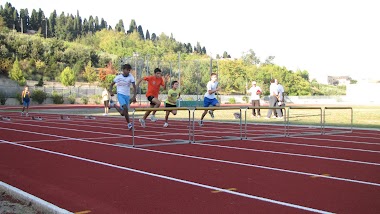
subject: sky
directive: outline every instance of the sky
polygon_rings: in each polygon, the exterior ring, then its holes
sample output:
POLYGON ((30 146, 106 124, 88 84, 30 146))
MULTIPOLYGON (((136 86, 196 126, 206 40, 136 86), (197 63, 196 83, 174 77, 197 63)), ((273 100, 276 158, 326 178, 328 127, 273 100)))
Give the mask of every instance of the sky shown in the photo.
POLYGON ((207 54, 215 58, 216 54, 222 55, 225 50, 233 58, 239 58, 252 49, 263 63, 268 56, 275 56, 274 63, 294 71, 299 69, 308 71, 311 78, 315 78, 320 82, 327 82, 327 76, 350 76, 354 79, 358 80, 374 78, 380 80, 380 14, 375 0, 228 0, 211 1, 203 0, 138 0, 134 1, 122 0, 95 1, 67 0, 61 1, 51 0, 0 0, 0 5, 10 2, 17 10, 28 8, 30 15, 32 10, 41 8, 48 18, 55 8, 58 15, 62 12, 76 15, 78 10, 82 19, 87 18, 91 15, 104 19, 113 28, 121 18, 127 28, 133 18, 137 25, 141 25, 145 34, 146 30, 157 35, 164 33, 170 37, 171 33, 177 41, 184 43, 191 43, 194 47, 199 41, 201 46, 206 48, 207 54))

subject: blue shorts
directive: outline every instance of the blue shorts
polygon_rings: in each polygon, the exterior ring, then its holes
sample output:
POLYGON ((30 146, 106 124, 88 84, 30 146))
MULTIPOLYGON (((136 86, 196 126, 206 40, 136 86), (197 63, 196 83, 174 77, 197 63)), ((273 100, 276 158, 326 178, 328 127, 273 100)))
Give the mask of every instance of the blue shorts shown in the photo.
POLYGON ((23 106, 25 107, 29 107, 30 101, 31 100, 23 100, 23 106))
POLYGON ((209 107, 211 104, 211 106, 215 106, 219 103, 217 99, 216 98, 212 99, 210 99, 206 97, 204 99, 204 107, 209 107))
POLYGON ((130 96, 125 95, 121 94, 117 94, 118 101, 120 105, 120 109, 122 110, 124 109, 123 106, 126 105, 126 106, 129 110, 129 104, 130 96))

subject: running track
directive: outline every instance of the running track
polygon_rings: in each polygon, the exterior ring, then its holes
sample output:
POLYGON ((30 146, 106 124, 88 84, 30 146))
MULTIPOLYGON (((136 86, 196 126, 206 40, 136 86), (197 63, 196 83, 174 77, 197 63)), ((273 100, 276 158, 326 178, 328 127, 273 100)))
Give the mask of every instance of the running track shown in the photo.
MULTIPOLYGON (((1 113, 11 117, 12 121, 0 121, 0 180, 71 212, 84 213, 306 213, 310 212, 323 213, 379 213, 380 207, 380 131, 354 130, 354 133, 337 135, 269 138, 243 141, 235 140, 197 144, 189 144, 138 148, 126 147, 119 144, 131 143, 131 132, 125 129, 127 123, 121 118, 111 118, 99 117, 95 120, 87 120, 79 117, 68 120, 59 120, 57 115, 44 116, 44 121, 36 121, 26 117, 22 117, 17 113, 1 113)), ((136 141, 148 144, 167 142, 178 135, 187 133, 185 122, 171 121, 169 128, 162 128, 163 120, 155 123, 147 123, 148 127, 144 129, 136 125, 136 141)), ((205 127, 196 129, 197 137, 206 138, 212 134, 217 136, 219 132, 236 132, 237 126, 225 124, 220 127, 212 123, 206 123, 205 127)))

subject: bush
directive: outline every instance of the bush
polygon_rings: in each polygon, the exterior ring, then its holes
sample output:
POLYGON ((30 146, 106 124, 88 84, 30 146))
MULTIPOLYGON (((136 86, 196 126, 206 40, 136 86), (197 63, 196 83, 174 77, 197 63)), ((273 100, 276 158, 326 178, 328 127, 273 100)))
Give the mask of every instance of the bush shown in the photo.
POLYGON ((76 99, 76 96, 73 94, 68 96, 68 101, 70 104, 74 104, 76 99))
POLYGON ((83 104, 87 105, 89 100, 88 97, 81 97, 81 102, 82 100, 83 104))
POLYGON ((16 93, 16 97, 15 97, 19 102, 21 106, 23 103, 21 95, 22 94, 16 93))
POLYGON ((242 100, 246 102, 247 103, 249 103, 249 97, 247 96, 243 96, 242 100))
POLYGON ((101 96, 102 95, 92 95, 91 98, 94 102, 96 104, 100 104, 101 96))
POLYGON ((51 96, 52 99, 54 104, 63 104, 64 102, 63 95, 61 95, 59 94, 55 91, 54 90, 51 96))
POLYGON ((32 94, 33 100, 34 100, 39 104, 41 104, 46 100, 47 96, 46 92, 45 92, 41 90, 35 90, 35 92, 34 90, 32 94))
POLYGON ((230 104, 235 104, 236 102, 235 98, 231 97, 233 98, 229 98, 228 100, 230 104))
POLYGON ((7 99, 8 99, 5 93, 1 91, 0 92, 0 103, 1 105, 5 105, 7 99))

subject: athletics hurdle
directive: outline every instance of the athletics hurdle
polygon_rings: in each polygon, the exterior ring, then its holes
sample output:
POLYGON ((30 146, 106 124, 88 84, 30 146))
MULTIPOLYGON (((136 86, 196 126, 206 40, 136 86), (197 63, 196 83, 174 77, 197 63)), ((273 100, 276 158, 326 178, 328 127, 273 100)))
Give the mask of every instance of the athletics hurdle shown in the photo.
POLYGON ((162 108, 136 108, 133 110, 132 117, 132 122, 133 126, 132 131, 132 145, 128 145, 128 146, 137 147, 141 147, 156 146, 165 145, 182 144, 186 144, 191 143, 192 128, 193 126, 192 125, 193 121, 191 119, 191 115, 190 111, 195 108, 177 107, 166 107, 162 108), (189 121, 188 128, 188 134, 189 132, 188 138, 188 142, 187 140, 175 139, 171 139, 171 143, 166 143, 148 144, 136 145, 135 142, 135 114, 136 112, 155 111, 169 111, 171 110, 184 110, 188 111, 188 123, 189 121))
POLYGON ((244 140, 243 139, 247 137, 246 132, 246 115, 247 107, 243 107, 237 106, 234 107, 230 106, 228 107, 196 107, 193 111, 192 118, 193 122, 192 125, 192 132, 193 130, 192 137, 192 143, 196 143, 213 142, 228 141, 232 139, 244 140), (239 123, 239 136, 220 136, 222 137, 214 140, 200 140, 196 141, 195 136, 195 111, 197 110, 205 111, 214 110, 239 110, 240 114, 239 123), (243 129, 243 121, 241 116, 244 109, 244 123, 245 125, 243 129))
POLYGON ((289 106, 288 109, 287 127, 287 136, 296 136, 313 135, 322 135, 323 133, 323 116, 322 107, 315 107, 297 106, 289 106), (320 113, 319 114, 320 119, 319 123, 320 131, 318 132, 303 132, 295 134, 290 134, 290 111, 291 109, 296 110, 296 109, 311 110, 319 110, 320 113))
POLYGON ((350 120, 350 130, 348 131, 332 131, 327 133, 330 134, 335 134, 348 133, 352 133, 353 131, 353 111, 352 107, 325 107, 323 110, 323 127, 322 132, 323 134, 327 134, 326 129, 325 131, 326 123, 326 110, 330 109, 331 110, 340 110, 349 109, 351 111, 350 120))
MULTIPOLYGON (((255 107, 251 106, 247 108, 250 109, 270 109, 274 110, 279 109, 283 110, 284 115, 283 116, 283 120, 284 130, 283 134, 266 134, 254 137, 246 137, 245 139, 249 140, 254 139, 266 138, 271 137, 287 137, 287 133, 288 117, 287 118, 288 112, 287 107, 271 107, 265 106, 255 107)), ((247 131, 247 123, 246 121, 245 128, 247 131)))

